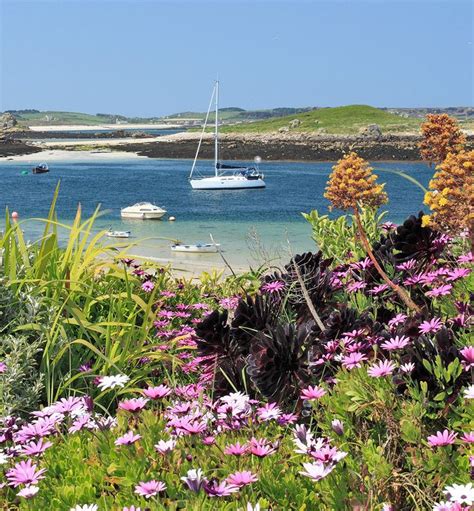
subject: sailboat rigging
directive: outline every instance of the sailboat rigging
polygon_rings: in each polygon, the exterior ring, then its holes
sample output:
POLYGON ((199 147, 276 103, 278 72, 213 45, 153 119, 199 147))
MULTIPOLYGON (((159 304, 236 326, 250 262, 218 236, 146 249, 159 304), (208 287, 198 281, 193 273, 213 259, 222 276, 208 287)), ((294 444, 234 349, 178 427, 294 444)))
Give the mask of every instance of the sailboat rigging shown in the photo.
MULTIPOLYGON (((219 156, 219 81, 216 81, 214 86, 198 146, 189 177, 190 183, 193 189, 202 190, 244 189, 249 188, 264 188, 266 185, 264 180, 264 176, 258 169, 257 165, 251 167, 245 166, 230 165, 221 163, 219 156), (215 102, 215 119, 214 142, 214 175, 208 176, 199 176, 193 177, 196 172, 196 165, 203 138, 207 125, 213 102, 215 102)), ((257 164, 258 157, 254 160, 257 164)))

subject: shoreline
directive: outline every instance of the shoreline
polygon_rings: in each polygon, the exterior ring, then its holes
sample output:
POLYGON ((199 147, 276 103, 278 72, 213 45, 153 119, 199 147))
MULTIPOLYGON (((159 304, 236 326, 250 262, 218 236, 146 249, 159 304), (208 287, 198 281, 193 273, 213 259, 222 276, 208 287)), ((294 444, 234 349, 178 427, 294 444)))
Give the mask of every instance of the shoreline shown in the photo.
MULTIPOLYGON (((97 151, 85 150, 45 149, 39 152, 18 155, 6 156, 0 156, 0 164, 11 162, 21 162, 34 164, 41 160, 47 163, 50 161, 61 161, 84 162, 101 160, 103 161, 147 159, 162 160, 173 160, 178 159, 192 162, 194 158, 188 158, 152 157, 141 155, 136 152, 121 150, 107 150, 97 151)), ((285 163, 301 163, 305 164, 318 163, 335 163, 335 160, 319 160, 315 161, 309 160, 277 159, 279 160, 264 160, 262 163, 269 161, 285 163)), ((419 159, 407 160, 376 160, 376 163, 418 163, 423 161, 419 159)), ((212 157, 207 160, 211 161, 212 157)))
MULTIPOLYGON (((247 134, 225 133, 220 137, 220 150, 223 160, 252 161, 256 155, 265 161, 322 162, 335 162, 350 151, 355 151, 363 158, 372 162, 414 162, 422 160, 419 151, 420 136, 412 134, 395 134, 376 136, 348 135, 318 135, 311 133, 294 132, 282 134, 275 133, 259 134, 247 134)), ((71 154, 71 159, 76 159, 72 154, 83 152, 90 158, 91 153, 102 154, 113 152, 127 153, 132 156, 162 159, 194 159, 201 133, 189 131, 155 137, 97 139, 93 140, 49 141, 43 140, 27 144, 19 140, 9 143, 0 144, 0 162, 3 156, 15 157, 27 153, 38 153, 35 158, 42 158, 57 151, 71 154)), ((214 138, 212 133, 205 133, 201 145, 199 159, 214 159, 214 138)), ((466 150, 474 149, 474 136, 467 136, 466 150)))
POLYGON ((125 130, 156 129, 163 130, 181 128, 183 125, 173 124, 99 124, 95 125, 36 125, 27 127, 32 131, 39 132, 51 132, 60 131, 64 132, 69 131, 89 131, 112 130, 127 131, 125 130))

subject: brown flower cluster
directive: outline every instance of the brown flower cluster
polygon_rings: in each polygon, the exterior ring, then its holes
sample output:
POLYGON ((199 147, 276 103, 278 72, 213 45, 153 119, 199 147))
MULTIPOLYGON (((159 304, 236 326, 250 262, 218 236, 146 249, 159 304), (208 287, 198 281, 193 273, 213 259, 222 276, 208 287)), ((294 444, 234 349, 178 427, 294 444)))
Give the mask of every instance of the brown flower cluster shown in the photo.
POLYGON ((463 148, 465 141, 465 137, 458 125, 457 121, 446 114, 427 114, 427 119, 421 126, 422 140, 419 145, 422 158, 431 164, 443 162, 448 153, 458 152, 463 148))
POLYGON ((362 206, 373 207, 377 207, 387 202, 387 195, 383 189, 384 185, 376 182, 378 176, 373 174, 373 170, 365 160, 357 155, 354 151, 338 161, 334 167, 329 179, 324 196, 331 202, 330 209, 335 208, 344 210, 355 208, 358 204, 362 206))
POLYGON ((426 193, 424 201, 432 211, 432 215, 425 222, 442 228, 453 234, 458 234, 467 228, 472 232, 474 231, 474 151, 462 151, 456 154, 449 153, 443 163, 439 165, 429 185, 430 191, 426 193))

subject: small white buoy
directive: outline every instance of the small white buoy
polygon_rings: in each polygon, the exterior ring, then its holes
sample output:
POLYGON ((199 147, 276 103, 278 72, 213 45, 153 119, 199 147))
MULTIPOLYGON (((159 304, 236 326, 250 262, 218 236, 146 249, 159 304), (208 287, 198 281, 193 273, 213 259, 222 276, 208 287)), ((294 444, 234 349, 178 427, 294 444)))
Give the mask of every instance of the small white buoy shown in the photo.
POLYGON ((170 216, 169 219, 169 221, 174 221, 177 219, 173 216, 170 216))

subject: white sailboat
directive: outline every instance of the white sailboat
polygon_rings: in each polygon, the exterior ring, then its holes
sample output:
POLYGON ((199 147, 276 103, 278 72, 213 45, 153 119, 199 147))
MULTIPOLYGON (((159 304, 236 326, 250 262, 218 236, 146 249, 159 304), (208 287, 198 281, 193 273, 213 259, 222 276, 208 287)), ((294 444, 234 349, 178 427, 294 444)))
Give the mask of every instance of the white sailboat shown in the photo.
MULTIPOLYGON (((201 135, 189 178, 192 188, 198 190, 215 190, 234 189, 263 188, 266 186, 263 174, 259 172, 257 165, 253 167, 246 167, 224 164, 219 161, 219 108, 218 104, 219 94, 219 81, 216 81, 212 94, 201 135), (203 137, 207 124, 213 101, 215 99, 215 104, 214 165, 214 175, 208 176, 202 176, 198 175, 195 169, 203 137)), ((258 163, 259 158, 256 158, 254 162, 258 163)))

